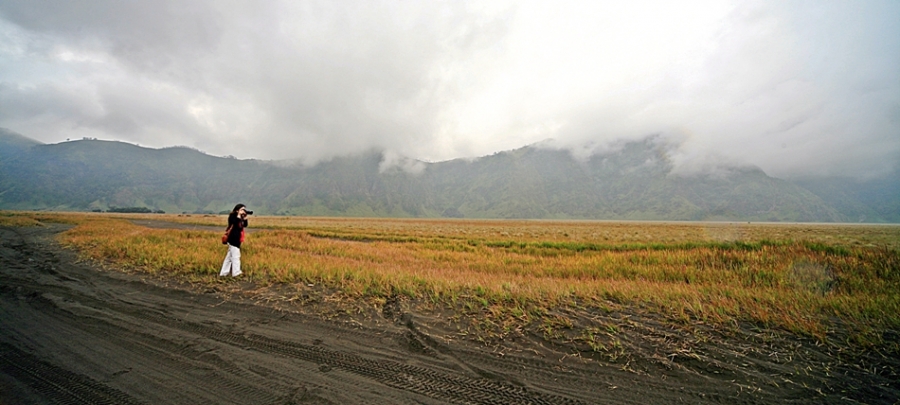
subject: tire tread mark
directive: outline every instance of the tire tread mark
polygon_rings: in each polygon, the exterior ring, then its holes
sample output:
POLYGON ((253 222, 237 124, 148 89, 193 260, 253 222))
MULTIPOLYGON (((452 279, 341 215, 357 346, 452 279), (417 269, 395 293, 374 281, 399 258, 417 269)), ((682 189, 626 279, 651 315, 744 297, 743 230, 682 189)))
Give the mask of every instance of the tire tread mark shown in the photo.
POLYGON ((112 405, 120 404, 127 405, 137 405, 141 403, 124 393, 83 375, 72 372, 43 361, 8 344, 0 343, 0 367, 4 373, 24 383, 39 392, 43 397, 52 399, 53 403, 112 405))
POLYGON ((459 403, 502 404, 582 404, 578 400, 532 390, 526 388, 493 381, 446 374, 420 367, 387 360, 372 360, 356 355, 298 343, 278 340, 259 335, 230 333, 213 327, 187 322, 146 312, 133 314, 150 321, 190 332, 240 347, 249 347, 263 352, 277 354, 339 368, 375 380, 392 387, 418 393, 430 397, 459 403))

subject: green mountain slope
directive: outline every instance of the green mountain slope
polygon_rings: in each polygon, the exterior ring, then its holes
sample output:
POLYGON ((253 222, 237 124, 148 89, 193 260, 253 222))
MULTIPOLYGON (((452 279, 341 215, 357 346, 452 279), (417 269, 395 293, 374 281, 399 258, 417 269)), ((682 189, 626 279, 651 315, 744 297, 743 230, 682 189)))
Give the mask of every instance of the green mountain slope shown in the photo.
POLYGON ((591 157, 587 162, 576 162, 567 152, 529 147, 498 154, 452 168, 435 165, 431 181, 438 189, 438 195, 457 198, 449 203, 466 216, 513 218, 561 218, 691 220, 838 221, 843 219, 841 215, 813 194, 790 183, 769 177, 759 169, 734 170, 726 175, 681 177, 672 174, 672 167, 661 146, 649 140, 627 144, 619 151, 591 157))
MULTIPOLYGON (((618 150, 579 161, 564 151, 528 147, 474 159, 421 164, 424 169, 415 173, 382 167, 383 156, 378 151, 351 157, 341 157, 309 167, 285 163, 215 157, 187 148, 148 149, 121 142, 85 140, 45 145, 8 131, 0 131, 0 209, 106 210, 112 207, 142 207, 169 212, 217 212, 229 209, 237 202, 244 202, 261 214, 417 217, 625 219, 684 220, 830 221, 858 220, 827 203, 823 197, 794 184, 768 176, 759 169, 737 168, 713 175, 680 176, 673 173, 665 148, 652 138, 622 145, 618 150)), ((888 200, 883 205, 889 212, 897 202, 888 200)), ((893 217, 873 216, 873 221, 893 217)))
POLYGON ((799 180, 795 182, 828 202, 854 222, 879 222, 900 223, 900 166, 891 174, 880 178, 862 181, 856 179, 839 177, 833 178, 816 178, 799 180))

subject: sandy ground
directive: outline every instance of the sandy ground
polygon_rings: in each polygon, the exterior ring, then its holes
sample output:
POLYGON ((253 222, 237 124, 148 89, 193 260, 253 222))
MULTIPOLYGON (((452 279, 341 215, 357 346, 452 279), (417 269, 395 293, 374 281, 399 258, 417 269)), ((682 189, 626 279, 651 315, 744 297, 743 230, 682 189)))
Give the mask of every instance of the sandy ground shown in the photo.
POLYGON ((389 301, 379 313, 340 317, 322 316, 324 300, 313 306, 254 297, 255 286, 237 280, 199 287, 78 262, 74 253, 60 248, 52 239, 64 227, 0 228, 0 404, 348 404, 546 404, 797 403, 898 403, 898 358, 867 352, 841 358, 812 342, 748 332, 747 337, 714 342, 643 319, 617 314, 606 315, 622 321, 621 339, 628 354, 615 361, 573 355, 573 348, 542 341, 525 330, 518 339, 487 344, 465 339, 449 339, 451 328, 434 315, 409 312, 412 306, 389 301))

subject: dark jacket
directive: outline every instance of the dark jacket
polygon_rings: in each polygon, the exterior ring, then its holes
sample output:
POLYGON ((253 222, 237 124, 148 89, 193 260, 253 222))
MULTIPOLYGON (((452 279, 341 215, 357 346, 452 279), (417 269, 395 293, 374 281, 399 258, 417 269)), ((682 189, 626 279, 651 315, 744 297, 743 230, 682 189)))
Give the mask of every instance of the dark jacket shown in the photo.
POLYGON ((239 218, 236 213, 232 212, 228 218, 228 224, 231 229, 229 233, 228 240, 228 244, 240 248, 243 238, 244 228, 248 226, 248 220, 239 218))

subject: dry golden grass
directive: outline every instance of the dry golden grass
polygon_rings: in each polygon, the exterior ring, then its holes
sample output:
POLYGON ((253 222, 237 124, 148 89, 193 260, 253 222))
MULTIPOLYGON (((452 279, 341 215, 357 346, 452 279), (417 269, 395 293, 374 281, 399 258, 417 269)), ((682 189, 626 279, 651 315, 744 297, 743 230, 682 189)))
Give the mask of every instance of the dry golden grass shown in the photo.
MULTIPOLYGON (((852 345, 879 345, 883 331, 900 329, 900 225, 878 225, 540 221, 497 221, 252 217, 251 226, 260 230, 249 236, 243 250, 243 270, 249 279, 262 283, 315 283, 336 289, 349 298, 384 298, 401 295, 452 308, 463 308, 528 324, 562 306, 601 310, 611 304, 626 305, 660 314, 674 323, 730 324, 742 321, 824 339, 836 322, 851 332, 852 345)), ((151 219, 224 228, 225 217, 214 216, 11 213, 0 215, 0 224, 22 224, 62 221, 78 225, 61 236, 61 241, 88 257, 203 282, 214 282, 225 253, 218 239, 221 231, 153 229, 136 225, 128 220, 151 219)))

